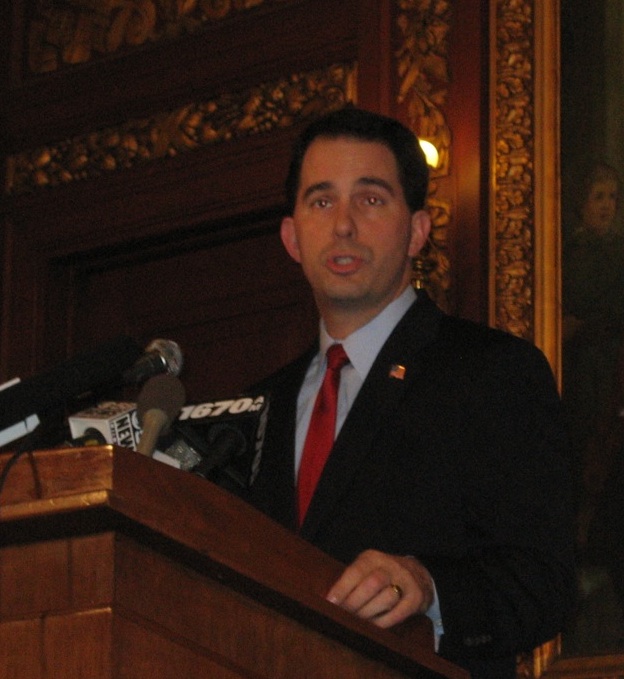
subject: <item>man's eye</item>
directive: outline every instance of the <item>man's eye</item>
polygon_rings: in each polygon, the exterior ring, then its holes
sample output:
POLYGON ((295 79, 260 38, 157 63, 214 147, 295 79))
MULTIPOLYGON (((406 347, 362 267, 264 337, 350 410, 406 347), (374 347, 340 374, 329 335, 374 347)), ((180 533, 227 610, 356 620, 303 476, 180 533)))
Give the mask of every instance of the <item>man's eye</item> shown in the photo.
POLYGON ((325 208, 329 206, 331 204, 329 199, 325 198, 318 198, 313 201, 313 205, 316 207, 325 208))
POLYGON ((376 206, 380 206, 384 204, 384 201, 378 196, 368 196, 365 198, 365 202, 367 205, 376 206))

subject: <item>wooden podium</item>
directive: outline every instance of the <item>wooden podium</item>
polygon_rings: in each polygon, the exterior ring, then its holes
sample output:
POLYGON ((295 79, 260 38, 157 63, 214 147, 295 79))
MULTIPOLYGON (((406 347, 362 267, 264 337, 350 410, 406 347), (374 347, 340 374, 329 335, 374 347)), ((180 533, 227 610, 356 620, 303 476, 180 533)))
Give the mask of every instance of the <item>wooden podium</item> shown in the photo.
MULTIPOLYGON (((38 451, 22 456, 10 470, 0 497, 0 677, 26 679, 232 679, 240 676, 250 679, 379 679, 407 677, 466 679, 467 673, 434 655, 429 621, 423 616, 399 631, 381 630, 325 601, 323 595, 342 569, 337 562, 213 484, 126 449, 106 446, 38 451)), ((0 471, 11 457, 0 455, 0 471)))

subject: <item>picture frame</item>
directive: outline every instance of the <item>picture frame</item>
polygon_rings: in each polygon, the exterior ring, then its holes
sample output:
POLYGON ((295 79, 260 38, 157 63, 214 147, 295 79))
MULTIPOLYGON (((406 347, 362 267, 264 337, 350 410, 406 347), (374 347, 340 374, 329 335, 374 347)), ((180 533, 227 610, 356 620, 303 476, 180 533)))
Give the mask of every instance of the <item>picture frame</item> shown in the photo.
MULTIPOLYGON (((562 7, 559 0, 490 0, 490 257, 489 275, 490 297, 489 324, 531 340, 542 349, 550 362, 560 387, 563 373, 562 280, 562 169, 560 148, 562 123, 561 18, 562 7)), ((521 660, 518 667, 518 677, 563 677, 570 679, 621 679, 624 675, 624 654, 569 655, 566 650, 566 633, 521 660)))

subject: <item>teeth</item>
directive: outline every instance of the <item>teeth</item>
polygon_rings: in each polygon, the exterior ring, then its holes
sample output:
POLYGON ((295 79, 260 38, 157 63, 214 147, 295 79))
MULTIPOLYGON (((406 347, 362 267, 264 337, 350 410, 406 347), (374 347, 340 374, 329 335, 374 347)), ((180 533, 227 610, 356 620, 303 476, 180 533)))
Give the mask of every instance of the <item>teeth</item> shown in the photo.
POLYGON ((353 261, 353 257, 349 256, 338 256, 334 258, 334 261, 338 264, 347 264, 353 261))

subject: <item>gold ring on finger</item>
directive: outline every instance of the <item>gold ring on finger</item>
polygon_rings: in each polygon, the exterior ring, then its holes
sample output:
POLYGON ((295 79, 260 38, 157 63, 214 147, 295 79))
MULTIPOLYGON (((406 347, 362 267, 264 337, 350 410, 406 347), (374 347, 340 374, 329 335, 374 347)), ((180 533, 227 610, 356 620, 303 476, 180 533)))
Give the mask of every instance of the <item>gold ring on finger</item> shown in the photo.
POLYGON ((402 599, 403 595, 403 591, 401 587, 397 584, 391 584, 390 587, 396 594, 399 600, 402 599))

